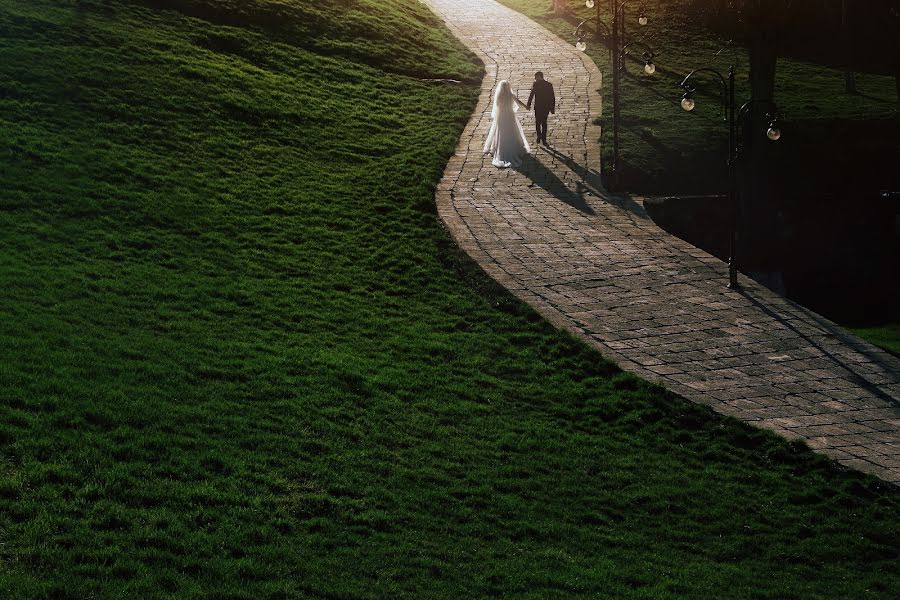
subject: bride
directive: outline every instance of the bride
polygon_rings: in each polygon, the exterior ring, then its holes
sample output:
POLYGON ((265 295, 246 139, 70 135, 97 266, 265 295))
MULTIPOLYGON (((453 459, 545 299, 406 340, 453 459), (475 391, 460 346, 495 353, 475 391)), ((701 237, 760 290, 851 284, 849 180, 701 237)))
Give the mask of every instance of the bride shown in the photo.
POLYGON ((501 80, 498 85, 495 95, 491 116, 493 120, 483 151, 493 155, 492 164, 498 167, 519 167, 521 163, 521 157, 530 151, 524 132, 515 115, 519 106, 527 106, 513 94, 508 80, 501 80))

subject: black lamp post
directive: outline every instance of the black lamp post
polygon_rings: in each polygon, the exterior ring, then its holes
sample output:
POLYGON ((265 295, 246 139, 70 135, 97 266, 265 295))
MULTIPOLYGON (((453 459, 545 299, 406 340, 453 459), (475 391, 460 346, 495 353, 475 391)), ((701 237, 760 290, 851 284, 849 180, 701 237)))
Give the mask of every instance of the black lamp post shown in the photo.
MULTIPOLYGON (((740 150, 737 133, 736 114, 743 116, 753 104, 752 100, 747 102, 738 111, 735 101, 735 67, 730 66, 727 78, 714 68, 702 68, 691 71, 679 85, 684 91, 680 106, 686 111, 693 111, 696 105, 694 98, 695 89, 688 84, 691 78, 700 73, 709 73, 715 75, 721 83, 721 103, 729 129, 729 138, 727 156, 728 177, 729 183, 728 198, 730 210, 729 273, 729 288, 735 289, 739 288, 737 277, 737 242, 739 213, 736 171, 736 165, 740 150)), ((769 125, 766 133, 768 140, 775 141, 780 140, 781 134, 776 115, 768 114, 769 125)))
MULTIPOLYGON (((614 189, 619 187, 620 177, 619 131, 621 118, 621 109, 620 94, 621 74, 625 67, 626 48, 632 44, 626 43, 625 16, 625 9, 630 0, 611 0, 611 6, 614 15, 613 24, 613 35, 615 50, 615 64, 613 68, 613 151, 612 180, 614 189)), ((648 74, 655 74, 655 66, 652 62, 653 50, 645 45, 650 55, 645 65, 645 69, 648 74), (647 70, 650 65, 653 69, 647 70)), ((638 20, 639 26, 646 26, 649 21, 642 7, 638 20)))
MULTIPOLYGON (((618 22, 619 34, 619 44, 623 46, 622 50, 624 51, 624 46, 632 45, 632 42, 627 41, 627 37, 626 24, 627 22, 625 9, 630 0, 621 0, 617 8, 615 5, 615 0, 613 0, 613 10, 617 11, 617 18, 613 20, 618 22)), ((643 7, 639 11, 638 24, 641 26, 645 26, 650 22, 643 7)), ((624 58, 624 53, 623 51, 620 58, 624 58)), ((643 44, 648 48, 647 44, 643 44)), ((651 53, 654 52, 650 48, 651 53)))
MULTIPOLYGON (((626 44, 624 22, 625 8, 629 0, 610 0, 610 11, 613 17, 611 29, 600 17, 600 0, 585 0, 586 8, 596 8, 596 16, 583 20, 575 31, 577 50, 584 52, 587 47, 586 39, 589 32, 589 23, 595 22, 594 35, 597 40, 601 40, 601 29, 610 40, 609 48, 612 65, 613 137, 612 188, 618 187, 619 177, 619 144, 620 106, 620 88, 621 72, 624 68, 624 58, 626 54, 626 47, 634 44, 626 44)), ((645 44, 645 71, 649 74, 655 73, 655 66, 652 61, 654 54, 652 49, 645 44)), ((642 8, 638 21, 641 26, 647 25, 648 20, 642 8)))
POLYGON ((621 64, 620 49, 620 32, 622 28, 620 18, 620 6, 617 0, 611 0, 611 8, 613 12, 613 39, 614 53, 612 69, 613 83, 613 142, 612 187, 618 190, 620 181, 619 164, 620 160, 619 147, 620 98, 620 68, 621 64))

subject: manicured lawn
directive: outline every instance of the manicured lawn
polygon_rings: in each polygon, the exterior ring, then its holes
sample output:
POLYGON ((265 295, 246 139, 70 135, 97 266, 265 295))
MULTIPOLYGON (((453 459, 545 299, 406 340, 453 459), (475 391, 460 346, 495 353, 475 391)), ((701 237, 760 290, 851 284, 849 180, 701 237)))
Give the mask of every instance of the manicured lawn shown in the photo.
POLYGON ((477 79, 480 70, 416 0, 286 2, 0 0, 0 316, 0 593, 1 597, 474 597, 503 594, 539 598, 579 594, 624 597, 892 597, 900 594, 900 491, 619 372, 498 289, 455 249, 434 213, 433 188, 478 95, 476 85, 442 86, 420 78, 477 79), (354 28, 365 26, 367 42, 352 43, 354 28))

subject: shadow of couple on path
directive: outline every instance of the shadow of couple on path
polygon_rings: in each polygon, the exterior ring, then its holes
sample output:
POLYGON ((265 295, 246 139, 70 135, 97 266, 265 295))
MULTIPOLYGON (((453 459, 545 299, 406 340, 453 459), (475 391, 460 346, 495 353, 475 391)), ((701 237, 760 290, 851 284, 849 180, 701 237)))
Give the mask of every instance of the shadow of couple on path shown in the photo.
POLYGON ((540 146, 552 160, 560 163, 578 177, 573 190, 558 176, 554 170, 538 157, 537 153, 525 155, 521 165, 516 170, 529 178, 532 182, 563 202, 585 214, 593 216, 597 214, 585 199, 585 195, 591 195, 607 203, 642 217, 646 217, 645 208, 628 196, 611 195, 604 189, 599 172, 591 170, 581 164, 571 156, 549 146, 540 146))

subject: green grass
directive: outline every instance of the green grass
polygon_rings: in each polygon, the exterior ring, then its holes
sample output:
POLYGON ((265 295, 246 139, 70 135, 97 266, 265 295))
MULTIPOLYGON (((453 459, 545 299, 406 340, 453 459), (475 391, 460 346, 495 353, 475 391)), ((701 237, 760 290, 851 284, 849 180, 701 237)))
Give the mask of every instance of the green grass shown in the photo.
MULTIPOLYGON (((736 66, 738 103, 749 99, 748 60, 746 50, 704 29, 685 12, 686 0, 650 0, 628 5, 625 26, 628 40, 643 40, 655 48, 657 71, 652 77, 644 74, 639 50, 627 62, 628 73, 621 80, 620 170, 623 190, 648 194, 721 193, 726 187, 726 149, 728 132, 719 100, 721 86, 714 77, 698 79, 697 108, 690 114, 680 108, 681 91, 678 85, 693 68, 712 67, 727 75, 729 65, 736 66), (643 28, 637 22, 641 6, 646 7, 649 24, 643 28)), ((827 173, 845 173, 850 166, 841 162, 848 144, 847 136, 820 136, 801 147, 796 132, 810 126, 835 129, 834 122, 858 119, 874 121, 896 129, 897 99, 893 77, 858 73, 859 95, 845 94, 843 72, 807 62, 782 58, 778 62, 775 99, 784 123, 785 134, 780 144, 785 154, 803 156, 826 147, 830 150, 816 156, 814 164, 797 165, 811 176, 803 178, 805 189, 821 183, 821 190, 833 189, 834 181, 826 178, 827 173), (824 163, 834 158, 835 165, 824 163)), ((522 12, 574 45, 574 29, 581 19, 596 15, 596 9, 586 9, 583 1, 569 0, 570 16, 556 17, 548 14, 549 0, 499 0, 504 4, 522 12)), ((599 121, 604 127, 602 150, 604 172, 609 175, 612 162, 612 93, 609 53, 605 45, 589 39, 587 51, 604 75, 605 113, 599 121)), ((896 136, 885 135, 880 144, 892 143, 894 153, 874 152, 851 165, 858 172, 854 182, 884 180, 890 188, 897 154, 896 136)), ((601 17, 611 26, 608 1, 598 0, 602 7, 601 17)), ((874 147, 871 138, 859 144, 862 150, 874 147)))
MULTIPOLYGON (((893 597, 900 591, 898 489, 837 467, 823 458, 626 376, 496 288, 455 249, 433 211, 433 187, 477 97, 477 86, 437 86, 418 79, 430 75, 471 79, 478 68, 415 0, 370 1, 372 55, 337 54, 295 33, 310 3, 257 1, 250 16, 285 10, 284 18, 242 22, 245 13, 211 12, 194 2, 179 12, 148 2, 0 0, 0 228, 0 594, 4 597, 472 597, 503 594, 539 598, 578 594, 624 597, 893 597), (416 71, 371 58, 410 52, 391 24, 431 30, 416 50, 416 71)), ((325 32, 347 2, 316 1, 325 32)))
POLYGON ((887 324, 881 327, 857 328, 852 328, 851 331, 856 334, 872 343, 881 347, 895 355, 900 357, 900 324, 895 323, 891 324, 887 324))

